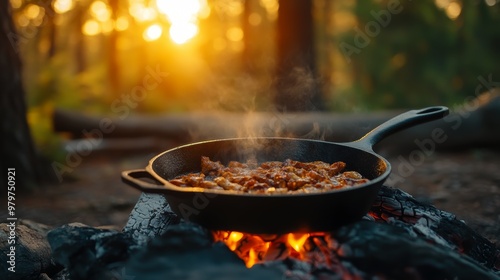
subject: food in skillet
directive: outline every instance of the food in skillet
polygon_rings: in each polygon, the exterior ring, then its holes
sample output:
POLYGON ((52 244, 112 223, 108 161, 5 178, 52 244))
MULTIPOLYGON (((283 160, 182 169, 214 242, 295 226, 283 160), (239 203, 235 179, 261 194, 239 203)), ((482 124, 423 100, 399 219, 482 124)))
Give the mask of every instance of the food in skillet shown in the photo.
POLYGON ((276 194, 293 193, 307 193, 320 192, 343 188, 350 187, 368 182, 369 180, 361 176, 358 172, 352 171, 343 171, 346 164, 340 161, 331 164, 320 161, 308 162, 301 162, 288 159, 282 162, 278 161, 269 161, 258 164, 256 160, 250 160, 245 163, 234 161, 225 166, 218 161, 216 162, 212 161, 207 157, 201 157, 201 172, 188 174, 176 177, 168 182, 180 187, 199 187, 209 189, 227 190, 250 193, 276 194))

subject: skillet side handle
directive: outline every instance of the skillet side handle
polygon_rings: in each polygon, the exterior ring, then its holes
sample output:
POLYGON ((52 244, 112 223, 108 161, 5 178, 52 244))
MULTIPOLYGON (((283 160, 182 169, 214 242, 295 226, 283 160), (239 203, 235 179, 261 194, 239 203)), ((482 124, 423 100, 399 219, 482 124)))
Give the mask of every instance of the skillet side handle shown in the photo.
POLYGON ((353 142, 351 143, 363 149, 373 150, 373 146, 386 137, 401 130, 412 127, 416 125, 440 119, 449 114, 449 109, 444 106, 433 106, 417 110, 412 110, 401 114, 383 123, 369 132, 359 140, 353 142))
POLYGON ((165 190, 164 184, 152 176, 147 170, 143 169, 136 169, 134 170, 123 171, 121 174, 122 181, 127 184, 143 192, 152 193, 163 193, 165 190), (147 178, 150 182, 142 180, 141 178, 147 178))

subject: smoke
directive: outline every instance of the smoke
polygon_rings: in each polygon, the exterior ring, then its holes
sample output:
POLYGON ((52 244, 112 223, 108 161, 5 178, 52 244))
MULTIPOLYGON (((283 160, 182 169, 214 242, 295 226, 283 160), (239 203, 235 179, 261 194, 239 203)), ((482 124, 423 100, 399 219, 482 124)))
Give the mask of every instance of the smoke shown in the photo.
POLYGON ((209 112, 207 116, 203 118, 197 127, 190 131, 193 136, 193 140, 201 140, 227 138, 286 137, 316 139, 324 139, 328 131, 311 117, 312 112, 319 108, 315 99, 318 95, 318 80, 310 69, 299 67, 293 67, 285 78, 275 78, 274 73, 259 73, 255 74, 237 72, 239 74, 223 73, 216 71, 207 78, 203 80, 199 87, 201 102, 200 111, 209 112))
POLYGON ((270 97, 272 90, 272 83, 269 75, 257 75, 245 74, 234 75, 215 73, 207 78, 200 88, 201 97, 204 101, 202 105, 202 110, 245 113, 249 112, 262 111, 263 105, 271 102, 270 97))
POLYGON ((321 104, 319 87, 320 83, 319 80, 310 69, 302 67, 293 67, 290 71, 286 72, 279 77, 276 82, 277 91, 274 100, 278 110, 283 111, 314 111, 322 108, 324 106, 321 104))

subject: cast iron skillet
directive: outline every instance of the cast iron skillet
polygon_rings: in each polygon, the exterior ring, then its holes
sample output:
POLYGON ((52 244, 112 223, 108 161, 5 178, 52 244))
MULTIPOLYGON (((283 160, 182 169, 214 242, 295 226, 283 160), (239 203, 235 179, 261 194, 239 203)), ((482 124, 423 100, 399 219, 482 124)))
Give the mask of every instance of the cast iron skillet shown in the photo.
POLYGON ((174 212, 181 217, 214 230, 231 230, 259 234, 270 233, 309 232, 328 231, 358 220, 368 212, 382 184, 389 176, 391 169, 390 163, 373 151, 373 146, 385 137, 397 131, 422 123, 441 118, 448 114, 448 108, 439 106, 405 112, 382 124, 357 141, 346 143, 336 143, 314 140, 286 138, 249 138, 214 140, 181 146, 164 152, 151 159, 146 169, 124 171, 121 176, 124 182, 144 192, 163 194, 174 212), (219 190, 210 190, 199 188, 180 188, 167 181, 184 173, 201 172, 201 156, 207 156, 226 165, 231 160, 244 161, 251 156, 257 156, 258 161, 264 161, 292 159, 305 162, 318 160, 330 163, 341 161, 346 162, 346 169, 358 171, 371 181, 357 187, 310 194, 283 194, 277 195, 249 194, 219 190))

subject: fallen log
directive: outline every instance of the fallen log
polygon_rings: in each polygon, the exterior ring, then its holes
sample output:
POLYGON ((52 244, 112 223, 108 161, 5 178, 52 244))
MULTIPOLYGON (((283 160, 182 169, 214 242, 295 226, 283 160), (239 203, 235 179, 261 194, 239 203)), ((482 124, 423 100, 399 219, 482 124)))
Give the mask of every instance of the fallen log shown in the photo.
POLYGON ((263 112, 246 114, 242 113, 220 112, 200 112, 178 113, 156 116, 131 116, 124 119, 92 116, 72 111, 57 109, 54 113, 54 131, 71 133, 75 138, 86 137, 95 137, 101 134, 107 138, 116 138, 145 137, 150 136, 177 140, 183 142, 201 141, 211 139, 237 137, 270 136, 289 136, 311 138, 337 139, 339 141, 347 141, 358 138, 371 128, 398 113, 387 112, 368 114, 341 114, 312 112, 308 113, 278 114, 263 112), (102 129, 102 123, 111 123, 112 129, 102 129))
MULTIPOLYGON (((344 142, 356 140, 378 125, 404 111, 389 111, 365 113, 344 113, 311 112, 299 113, 260 112, 246 113, 216 112, 197 112, 179 113, 155 116, 138 116, 132 115, 125 117, 91 116, 72 111, 56 109, 53 116, 53 125, 56 132, 70 133, 75 138, 100 138, 104 139, 145 137, 158 139, 172 141, 177 145, 205 140, 238 137, 276 136, 315 139, 337 142, 344 142)), ((397 133, 382 141, 378 146, 389 151, 411 150, 421 148, 417 142, 431 143, 437 149, 454 149, 478 146, 498 146, 500 139, 500 94, 487 93, 458 108, 452 109, 450 115, 443 119, 420 125, 397 133), (435 139, 436 134, 440 135, 439 140, 435 139)))

